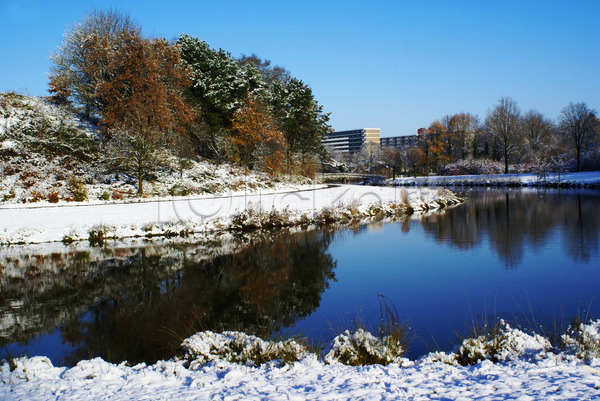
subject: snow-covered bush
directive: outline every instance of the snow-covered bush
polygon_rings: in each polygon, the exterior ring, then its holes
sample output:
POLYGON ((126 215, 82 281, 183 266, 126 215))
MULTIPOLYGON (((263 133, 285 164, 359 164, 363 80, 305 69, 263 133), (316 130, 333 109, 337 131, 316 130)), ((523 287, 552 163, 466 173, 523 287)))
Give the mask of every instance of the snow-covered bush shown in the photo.
POLYGON ((565 350, 576 355, 576 356, 585 360, 589 360, 595 358, 600 358, 600 319, 586 324, 582 322, 575 323, 570 326, 566 334, 561 337, 565 350))
POLYGON ((209 331, 200 332, 182 342, 183 358, 190 361, 190 369, 195 369, 208 363, 224 360, 233 363, 243 364, 249 366, 258 366, 265 363, 274 361, 283 364, 297 361, 307 356, 308 352, 304 346, 292 339, 281 342, 264 341, 258 337, 235 331, 227 331, 220 334, 209 331))
POLYGON ((550 341, 546 338, 537 334, 528 334, 518 329, 512 328, 501 319, 495 326, 485 333, 474 338, 465 339, 456 351, 457 355, 457 361, 463 365, 470 365, 478 363, 484 360, 489 360, 493 362, 507 361, 522 357, 533 358, 543 357, 547 351, 552 349, 550 341))
POLYGON ((353 366, 379 364, 384 365, 395 363, 401 364, 407 360, 402 357, 404 350, 403 340, 397 336, 390 335, 380 338, 359 327, 355 332, 351 333, 347 330, 343 333, 335 337, 331 346, 324 358, 326 362, 331 364, 337 362, 347 365, 353 366))
MULTIPOLYGON (((491 175, 504 173, 504 163, 499 161, 494 161, 487 159, 480 159, 476 160, 470 159, 465 160, 461 160, 445 165, 440 171, 440 175, 448 176, 459 175, 491 175)), ((520 164, 509 165, 509 171, 512 173, 530 173, 536 171, 536 165, 533 163, 524 163, 520 164)))
POLYGON ((445 165, 440 171, 440 175, 480 175, 501 174, 504 170, 504 163, 485 159, 476 160, 470 159, 467 160, 461 160, 445 165))

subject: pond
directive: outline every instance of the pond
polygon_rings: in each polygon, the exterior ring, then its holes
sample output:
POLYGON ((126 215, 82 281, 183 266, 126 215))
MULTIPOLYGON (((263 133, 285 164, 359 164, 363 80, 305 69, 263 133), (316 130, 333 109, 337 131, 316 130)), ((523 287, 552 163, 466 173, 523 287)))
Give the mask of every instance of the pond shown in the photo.
POLYGON ((341 331, 363 324, 373 328, 380 320, 382 307, 389 306, 409 328, 409 357, 414 358, 432 350, 447 351, 473 328, 499 318, 552 335, 562 330, 574 318, 600 318, 600 191, 499 190, 468 190, 466 203, 442 213, 393 222, 370 223, 342 229, 317 230, 194 241, 107 246, 103 248, 52 247, 8 248, 0 249, 0 356, 48 355, 55 364, 72 365, 83 359, 99 356, 111 362, 147 362, 174 357, 182 340, 199 330, 241 330, 267 338, 302 336, 314 344, 324 344, 341 331))

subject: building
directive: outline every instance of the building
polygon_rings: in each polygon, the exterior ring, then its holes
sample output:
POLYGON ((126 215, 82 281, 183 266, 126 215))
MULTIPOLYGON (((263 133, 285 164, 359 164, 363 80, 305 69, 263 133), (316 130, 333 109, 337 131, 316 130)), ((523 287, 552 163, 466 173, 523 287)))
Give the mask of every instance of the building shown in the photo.
POLYGON ((380 138, 380 144, 382 148, 387 147, 393 147, 399 150, 411 148, 419 145, 419 141, 429 135, 429 131, 424 128, 419 128, 417 135, 400 136, 384 138, 380 138))
POLYGON ((387 147, 393 147, 399 150, 410 148, 416 146, 418 143, 419 137, 416 135, 412 135, 408 136, 400 136, 384 138, 380 138, 380 144, 382 148, 387 147))
POLYGON ((328 134, 327 138, 322 141, 323 145, 330 149, 331 153, 354 154, 352 153, 360 152, 365 144, 370 143, 380 144, 380 128, 364 128, 362 129, 333 132, 328 134))

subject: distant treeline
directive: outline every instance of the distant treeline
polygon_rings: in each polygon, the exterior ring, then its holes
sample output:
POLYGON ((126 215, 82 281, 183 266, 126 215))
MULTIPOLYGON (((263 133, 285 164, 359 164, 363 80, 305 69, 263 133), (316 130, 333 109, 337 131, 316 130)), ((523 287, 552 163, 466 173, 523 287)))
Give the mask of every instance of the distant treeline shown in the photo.
POLYGON ((432 123, 428 128, 421 131, 414 146, 397 149, 390 147, 366 146, 361 153, 353 156, 350 161, 351 166, 357 170, 386 173, 395 173, 452 175, 463 174, 487 174, 515 172, 534 172, 542 174, 552 171, 600 170, 600 126, 596 112, 584 103, 570 104, 563 109, 556 123, 534 109, 523 113, 511 98, 501 98, 496 106, 487 113, 485 120, 481 122, 477 116, 467 113, 448 115, 432 123))

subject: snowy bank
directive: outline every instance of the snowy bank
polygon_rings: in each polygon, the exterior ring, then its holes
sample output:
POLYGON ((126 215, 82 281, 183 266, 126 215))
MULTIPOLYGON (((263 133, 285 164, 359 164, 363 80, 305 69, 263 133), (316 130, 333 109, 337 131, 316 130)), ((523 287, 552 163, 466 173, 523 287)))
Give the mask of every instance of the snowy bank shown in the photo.
POLYGON ((307 225, 322 222, 344 221, 378 215, 407 214, 438 210, 450 205, 459 204, 461 200, 449 191, 429 189, 407 189, 355 186, 348 185, 327 188, 315 187, 311 190, 295 191, 274 190, 257 194, 231 193, 227 195, 166 199, 139 203, 58 205, 36 205, 30 208, 23 205, 0 206, 0 245, 38 243, 58 241, 101 240, 112 238, 122 238, 162 236, 182 236, 264 226, 307 225))
POLYGON ((388 180, 390 185, 411 186, 526 186, 549 187, 572 188, 587 188, 600 189, 600 172, 580 172, 578 173, 548 174, 544 176, 540 176, 533 174, 509 174, 475 175, 439 176, 417 177, 407 177, 388 180))
MULTIPOLYGON (((232 333, 225 335, 194 335, 183 344, 191 354, 150 365, 140 364, 132 367, 124 363, 117 365, 106 362, 99 358, 82 361, 72 368, 56 367, 45 357, 21 358, 3 362, 0 368, 0 389, 3 400, 55 400, 110 399, 119 400, 152 399, 185 400, 189 399, 350 400, 445 399, 481 400, 523 399, 532 400, 596 399, 600 397, 600 361, 597 357, 584 361, 568 351, 558 353, 548 352, 548 341, 538 336, 532 336, 506 326, 503 339, 505 345, 500 362, 494 363, 488 358, 471 366, 461 366, 452 361, 456 354, 432 353, 412 363, 352 367, 336 362, 326 363, 312 353, 292 363, 268 362, 257 366, 230 362, 220 358, 205 358, 206 354, 224 348, 225 342, 245 339, 232 333), (195 359, 199 354, 205 359, 195 359)), ((246 336, 247 344, 265 348, 265 343, 255 337, 246 336)), ((584 330, 597 334, 600 320, 585 326, 584 330)), ((486 352, 483 342, 478 348, 482 355, 486 352)))

